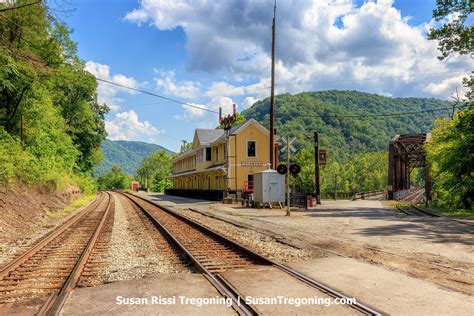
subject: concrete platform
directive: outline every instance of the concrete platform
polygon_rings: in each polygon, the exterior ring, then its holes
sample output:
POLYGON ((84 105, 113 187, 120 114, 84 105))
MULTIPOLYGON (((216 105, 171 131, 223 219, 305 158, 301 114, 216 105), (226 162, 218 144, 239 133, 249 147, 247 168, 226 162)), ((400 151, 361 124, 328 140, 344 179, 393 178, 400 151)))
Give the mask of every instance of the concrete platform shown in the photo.
POLYGON ((378 308, 391 315, 472 315, 474 310, 474 297, 441 288, 431 283, 396 272, 348 258, 338 257, 329 257, 294 263, 288 265, 311 277, 356 297, 365 303, 378 308))
POLYGON ((183 296, 190 299, 197 298, 214 298, 221 297, 217 291, 201 274, 162 274, 136 280, 117 282, 91 288, 75 289, 62 310, 61 315, 236 315, 235 311, 230 307, 215 304, 202 306, 192 305, 192 303, 182 304, 179 297, 183 296), (153 304, 152 298, 153 296, 165 299, 175 298, 175 303, 165 304, 153 304), (125 302, 125 298, 139 298, 142 304, 118 304, 119 297, 123 297, 120 301, 125 302))
POLYGON ((340 305, 329 305, 333 299, 317 289, 313 288, 306 284, 293 278, 286 273, 276 268, 269 267, 254 269, 250 268, 234 271, 227 271, 222 274, 225 279, 230 282, 242 297, 262 299, 282 297, 285 299, 300 299, 315 298, 320 300, 320 304, 297 304, 297 301, 292 302, 288 300, 282 304, 275 303, 267 304, 263 300, 261 304, 253 306, 263 315, 361 315, 356 311, 348 306, 340 305))

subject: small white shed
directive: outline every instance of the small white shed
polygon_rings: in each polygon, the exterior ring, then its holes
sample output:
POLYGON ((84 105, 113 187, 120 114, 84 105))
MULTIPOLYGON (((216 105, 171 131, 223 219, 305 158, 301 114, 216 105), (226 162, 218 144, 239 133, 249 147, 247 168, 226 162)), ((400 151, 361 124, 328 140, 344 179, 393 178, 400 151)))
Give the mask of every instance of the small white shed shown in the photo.
POLYGON ((270 170, 272 169, 254 173, 254 201, 260 203, 272 203, 285 202, 285 176, 280 174, 275 170, 270 170))

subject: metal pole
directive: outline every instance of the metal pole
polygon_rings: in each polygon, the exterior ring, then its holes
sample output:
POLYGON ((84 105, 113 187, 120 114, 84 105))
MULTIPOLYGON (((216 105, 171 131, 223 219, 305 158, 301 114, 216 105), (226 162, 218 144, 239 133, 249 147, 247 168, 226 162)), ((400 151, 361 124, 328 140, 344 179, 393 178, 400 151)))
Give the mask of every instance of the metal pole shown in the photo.
POLYGON ((226 142, 224 146, 226 147, 226 167, 227 171, 226 176, 226 184, 225 197, 228 197, 229 195, 230 183, 230 169, 231 171, 230 164, 230 155, 229 157, 230 151, 230 130, 226 130, 225 132, 226 138, 226 142))
POLYGON ((320 189, 320 180, 319 159, 319 147, 318 132, 314 132, 314 139, 315 159, 315 192, 316 196, 317 204, 321 204, 320 189))
POLYGON ((290 216, 291 215, 290 206, 290 174, 289 170, 290 156, 289 136, 287 136, 287 142, 286 146, 287 156, 287 171, 286 175, 287 181, 287 209, 286 216, 290 216))
POLYGON ((271 88, 270 111, 270 163, 271 169, 274 169, 274 118, 275 96, 274 90, 275 80, 275 26, 276 4, 276 0, 275 0, 274 5, 274 11, 272 29, 272 48, 271 81, 271 88))
POLYGON ((335 174, 334 181, 334 200, 337 200, 337 174, 335 174))

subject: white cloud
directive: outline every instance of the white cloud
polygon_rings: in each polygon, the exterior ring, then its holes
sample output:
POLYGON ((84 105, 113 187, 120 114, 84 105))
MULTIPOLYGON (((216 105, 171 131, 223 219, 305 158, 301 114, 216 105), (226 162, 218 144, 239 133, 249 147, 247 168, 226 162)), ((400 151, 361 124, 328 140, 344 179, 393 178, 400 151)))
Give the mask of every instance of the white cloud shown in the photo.
MULTIPOLYGON (((293 83, 289 85, 277 86, 277 92, 299 92, 305 90, 336 89, 351 89, 402 96, 430 96, 447 97, 450 93, 449 89, 433 89, 434 85, 442 85, 445 80, 454 77, 453 73, 434 76, 413 76, 413 74, 461 72, 472 68, 473 63, 468 56, 453 57, 454 61, 439 61, 436 41, 426 40, 426 31, 433 21, 416 26, 408 25, 409 17, 404 17, 400 11, 393 7, 393 0, 366 1, 358 8, 354 0, 286 0, 277 3, 276 82, 280 84, 293 83), (396 79, 365 80, 369 78, 388 77, 404 76, 396 79), (304 82, 317 82, 310 85, 295 85, 304 82)), ((180 27, 186 33, 188 60, 187 70, 222 74, 238 81, 268 82, 270 71, 272 1, 233 0, 219 1, 167 0, 141 0, 139 7, 128 13, 124 19, 140 23, 148 22, 161 30, 169 30, 180 27)), ((268 90, 252 90, 245 86, 234 86, 225 82, 214 82, 207 91, 208 97, 231 96, 248 94, 260 98, 268 96, 268 90)))
MULTIPOLYGON (((215 119, 215 124, 214 126, 218 124, 218 117, 216 113, 212 113, 195 108, 189 107, 183 105, 184 113, 181 115, 176 115, 175 118, 179 120, 193 121, 200 123, 207 122, 201 126, 212 124, 215 119)), ((233 104, 235 103, 231 98, 227 97, 220 97, 216 98, 212 98, 208 103, 204 104, 188 103, 199 107, 217 112, 219 112, 219 108, 222 108, 222 114, 224 115, 229 114, 233 112, 233 104)), ((238 108, 237 104, 235 108, 238 108)))
POLYGON ((245 93, 245 88, 232 85, 228 83, 223 81, 218 81, 220 82, 215 82, 211 84, 206 93, 207 96, 211 97, 228 96, 232 96, 241 95, 245 93))
MULTIPOLYGON (((132 77, 127 77, 121 74, 117 74, 111 75, 109 66, 104 64, 97 63, 92 61, 88 61, 85 66, 85 70, 89 72, 98 78, 104 79, 118 84, 134 88, 138 88, 138 84, 136 80, 132 77)), ((115 86, 104 82, 98 81, 98 86, 97 91, 99 104, 107 104, 112 111, 116 111, 120 109, 120 103, 124 100, 116 96, 120 92, 125 92, 131 94, 136 94, 135 91, 115 86)))
POLYGON ((153 126, 147 121, 140 121, 137 114, 132 110, 127 111, 116 113, 113 119, 105 122, 105 127, 108 134, 108 138, 115 140, 134 140, 141 137, 158 135, 158 134, 164 132, 159 130, 153 126))
POLYGON ((428 92, 433 95, 438 96, 453 95, 457 88, 460 96, 465 95, 467 88, 463 86, 461 88, 459 84, 463 80, 463 76, 456 76, 449 78, 445 79, 440 82, 436 83, 430 83, 424 90, 428 92))
POLYGON ((175 73, 174 69, 169 71, 165 71, 159 72, 160 77, 155 78, 156 83, 156 87, 163 90, 167 94, 190 99, 197 98, 200 92, 199 83, 191 81, 185 81, 177 83, 175 80, 175 73))
POLYGON ((241 104, 242 108, 245 109, 249 108, 256 102, 260 100, 251 96, 249 96, 244 99, 241 104))

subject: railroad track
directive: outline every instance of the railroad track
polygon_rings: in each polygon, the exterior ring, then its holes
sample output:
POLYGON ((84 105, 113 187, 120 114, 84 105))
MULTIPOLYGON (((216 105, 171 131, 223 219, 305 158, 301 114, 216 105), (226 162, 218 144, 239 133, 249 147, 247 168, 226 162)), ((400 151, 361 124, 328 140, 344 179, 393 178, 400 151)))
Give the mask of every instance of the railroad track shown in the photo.
MULTIPOLYGON (((304 283, 334 298, 348 298, 346 295, 299 272, 287 266, 267 258, 221 235, 185 216, 177 213, 167 208, 142 197, 126 193, 120 193, 125 196, 145 214, 150 220, 176 247, 194 266, 197 271, 202 273, 224 297, 232 299, 232 307, 241 315, 256 315, 260 313, 252 306, 247 304, 239 299, 240 295, 234 287, 219 274, 225 271, 241 268, 257 266, 272 266, 282 271, 304 283)), ((369 315, 380 315, 384 313, 359 302, 349 306, 362 313, 369 315)))
POLYGON ((7 265, 0 269, 0 307, 7 305, 13 306, 30 306, 39 307, 37 315, 57 315, 71 290, 75 287, 86 263, 96 244, 98 237, 110 211, 113 207, 109 193, 102 193, 98 198, 81 212, 73 217, 41 240, 28 251, 7 265))
POLYGON ((417 202, 421 201, 425 193, 425 189, 423 188, 419 188, 421 189, 417 189, 410 193, 398 199, 399 201, 412 202, 414 203, 417 202))
MULTIPOLYGON (((412 204, 407 207, 403 207, 399 205, 396 205, 397 210, 405 214, 410 216, 440 218, 444 218, 470 227, 474 227, 474 224, 459 219, 453 218, 436 213, 416 206, 412 204)), ((461 230, 469 233, 473 233, 473 232, 472 228, 466 228, 468 229, 463 229, 461 230)))
POLYGON ((440 215, 435 213, 430 212, 420 208, 414 205, 406 206, 404 207, 396 204, 396 208, 401 212, 407 215, 412 216, 416 216, 420 217, 424 216, 433 217, 440 217, 440 215))

